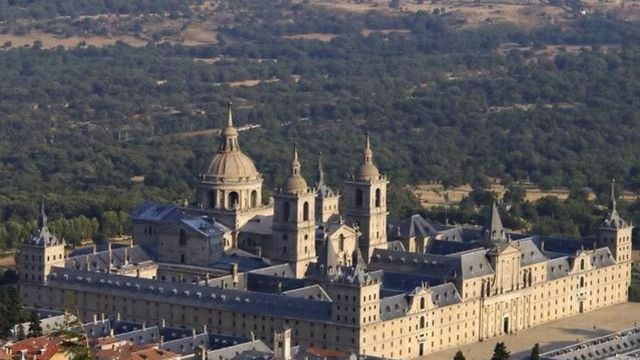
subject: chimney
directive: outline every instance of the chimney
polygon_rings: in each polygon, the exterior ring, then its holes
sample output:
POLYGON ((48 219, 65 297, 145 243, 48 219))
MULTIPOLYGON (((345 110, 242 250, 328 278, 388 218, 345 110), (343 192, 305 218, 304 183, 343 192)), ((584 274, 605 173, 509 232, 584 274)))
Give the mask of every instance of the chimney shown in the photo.
POLYGON ((132 248, 133 248, 134 244, 133 242, 133 238, 132 236, 129 240, 129 247, 132 248))
POLYGON ((232 279, 234 286, 237 285, 238 281, 238 264, 236 263, 232 263, 231 266, 231 271, 232 279))
POLYGON ((165 328, 166 327, 166 323, 164 318, 162 319, 161 320, 161 328, 165 328))
POLYGON ((112 328, 110 328, 109 333, 110 337, 114 337, 114 329, 112 328))
POLYGON ((105 314, 103 313, 101 313, 101 320, 104 321, 105 319, 105 314))
POLYGON ((544 251, 545 251, 545 243, 543 240, 541 243, 541 250, 544 251))
POLYGON ((97 253, 97 248, 96 244, 93 244, 92 249, 92 253, 95 254, 97 253))
POLYGON ((136 278, 140 278, 140 270, 138 267, 136 270, 136 278))
POLYGON ((196 329, 194 328, 192 328, 192 337, 195 338, 196 336, 196 329))
POLYGON ((111 273, 112 267, 112 246, 110 240, 108 243, 108 269, 107 273, 111 273))
POLYGON ((159 344, 162 345, 164 344, 164 336, 160 336, 159 344))
POLYGON ((207 325, 205 325, 207 324, 203 325, 203 333, 207 333, 207 325))
POLYGON ((121 317, 120 313, 117 313, 116 316, 116 321, 121 321, 121 317))
POLYGON ((97 314, 94 314, 93 317, 93 324, 97 324, 97 318, 98 320, 97 314))
POLYGON ((143 321, 142 324, 142 330, 146 330, 146 321, 143 321))
POLYGON ((262 257, 262 248, 261 246, 257 246, 256 249, 256 254, 258 257, 262 257))

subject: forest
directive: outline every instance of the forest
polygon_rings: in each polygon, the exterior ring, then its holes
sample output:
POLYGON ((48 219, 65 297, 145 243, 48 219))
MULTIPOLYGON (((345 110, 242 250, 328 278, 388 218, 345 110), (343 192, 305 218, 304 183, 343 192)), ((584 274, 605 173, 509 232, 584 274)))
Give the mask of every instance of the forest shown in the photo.
MULTIPOLYGON (((240 15, 216 27, 216 43, 199 47, 157 41, 138 48, 122 43, 98 48, 80 43, 72 48, 44 48, 36 41, 32 47, 0 49, 0 249, 12 248, 34 228, 41 198, 45 195, 53 230, 73 243, 127 233, 127 214, 144 200, 182 203, 193 196, 191 182, 218 148, 216 136, 193 136, 193 132, 221 127, 228 97, 233 98, 235 122, 260 126, 241 133, 240 146, 252 157, 265 177, 266 198, 285 175, 292 142, 299 143, 304 174, 312 184, 319 151, 331 155, 325 162, 329 183, 337 187, 359 161, 363 132, 371 131, 376 163, 390 178, 391 217, 399 217, 420 211, 432 219, 482 223, 493 196, 481 185, 457 207, 425 211, 405 186, 426 181, 440 181, 448 187, 494 177, 512 186, 511 195, 518 193, 517 182, 530 180, 542 188, 567 187, 573 191, 569 200, 546 199, 530 204, 517 195, 510 198, 504 214, 510 225, 549 234, 591 236, 605 210, 610 179, 617 179, 619 191, 640 189, 640 101, 640 26, 603 14, 588 15, 567 26, 524 29, 516 26, 488 24, 476 29, 463 28, 457 16, 421 12, 398 15, 340 13, 301 3, 274 0, 225 2, 227 8, 240 15), (295 34, 332 34, 329 41, 299 38, 295 34), (587 188, 601 195, 595 203, 586 201, 580 190, 587 188), (233 82, 258 81, 256 86, 239 86, 233 82)), ((102 14, 172 13, 188 17, 188 1, 70 1, 0 0, 6 32, 25 19, 102 14)), ((623 215, 640 220, 639 203, 621 203, 623 215)), ((69 27, 71 32, 91 32, 92 21, 69 27)))

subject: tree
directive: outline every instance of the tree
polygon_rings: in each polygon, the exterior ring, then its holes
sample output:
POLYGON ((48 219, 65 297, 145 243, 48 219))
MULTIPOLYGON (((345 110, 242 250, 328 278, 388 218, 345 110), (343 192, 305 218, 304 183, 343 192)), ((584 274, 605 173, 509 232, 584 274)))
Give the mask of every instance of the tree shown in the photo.
POLYGON ((492 355, 491 360, 508 360, 510 357, 510 352, 506 350, 506 345, 502 342, 498 342, 495 347, 494 350, 493 357, 492 355))
POLYGON ((453 359, 454 360, 466 360, 465 356, 464 355, 460 349, 455 355, 453 359))
POLYGON ((530 357, 530 360, 539 360, 540 358, 539 348, 539 344, 537 342, 532 349, 530 357))
POLYGON ((16 339, 19 341, 25 340, 27 337, 25 333, 24 328, 22 325, 23 324, 18 324, 18 325, 16 329, 16 339))
POLYGON ((43 335, 43 331, 41 326, 39 317, 37 312, 35 309, 31 312, 30 317, 30 321, 29 328, 28 337, 38 337, 43 335))

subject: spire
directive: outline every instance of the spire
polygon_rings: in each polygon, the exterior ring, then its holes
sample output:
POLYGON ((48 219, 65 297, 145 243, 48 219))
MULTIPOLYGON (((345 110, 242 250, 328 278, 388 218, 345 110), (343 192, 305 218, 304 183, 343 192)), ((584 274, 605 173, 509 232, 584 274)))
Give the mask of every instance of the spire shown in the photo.
POLYGON ((226 127, 222 130, 220 142, 219 153, 237 151, 239 151, 238 138, 238 133, 237 129, 233 126, 232 111, 232 104, 231 100, 228 101, 227 118, 227 122, 226 127))
POLYGON ((317 187, 320 188, 325 186, 324 169, 323 171, 322 160, 322 152, 319 152, 318 163, 318 182, 317 187))
POLYGON ((297 145, 298 144, 294 143, 293 152, 293 159, 291 164, 292 168, 292 170, 291 175, 296 176, 300 176, 300 168, 301 166, 298 157, 297 145))
POLYGON ((502 223, 498 209, 495 200, 492 204, 492 211, 491 215, 489 232, 488 237, 491 241, 504 240, 506 239, 506 233, 502 223))
POLYGON ((615 193, 615 180, 611 180, 611 189, 609 209, 608 215, 603 222, 602 226, 604 227, 619 228, 623 228, 628 226, 627 222, 621 217, 617 211, 617 205, 615 193))
POLYGON ((43 194, 41 201, 40 217, 39 228, 42 229, 46 228, 47 226, 47 216, 45 210, 45 198, 43 194))
POLYGON ((373 155, 373 152, 371 148, 369 132, 367 132, 369 131, 365 132, 365 148, 363 152, 363 163, 367 164, 371 164, 373 163, 372 159, 373 155))
POLYGON ((612 179, 611 182, 611 186, 610 201, 609 210, 613 213, 614 211, 617 212, 617 208, 616 210, 617 204, 615 194, 615 179, 612 179))

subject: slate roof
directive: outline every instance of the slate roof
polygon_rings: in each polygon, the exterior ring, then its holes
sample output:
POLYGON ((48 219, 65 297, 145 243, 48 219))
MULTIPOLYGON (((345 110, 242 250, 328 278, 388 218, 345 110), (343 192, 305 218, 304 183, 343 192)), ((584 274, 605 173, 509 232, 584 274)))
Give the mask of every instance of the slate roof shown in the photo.
POLYGON ((466 242, 456 241, 435 240, 430 242, 427 252, 433 254, 446 255, 465 251, 476 248, 482 248, 480 244, 466 242))
POLYGON ((431 235, 435 235, 440 229, 438 228, 418 214, 415 214, 407 219, 392 221, 391 220, 388 232, 389 236, 393 239, 399 236, 402 239, 408 239, 414 237, 427 237, 431 235))
MULTIPOLYGON (((109 251, 105 250, 94 253, 91 249, 73 254, 65 260, 65 267, 77 269, 86 269, 92 272, 107 272, 109 267, 109 251)), ((151 256, 146 253, 141 247, 137 246, 130 247, 128 246, 123 246, 119 247, 112 247, 111 254, 112 268, 118 269, 128 266, 134 266, 145 263, 152 264, 153 260, 151 256)))
POLYGON ((324 289, 318 284, 312 285, 296 289, 281 292, 282 294, 288 296, 301 298, 312 299, 323 301, 331 301, 331 299, 324 289))
POLYGON ((214 237, 220 237, 227 233, 231 231, 231 230, 222 224, 216 221, 212 218, 208 216, 193 216, 189 217, 184 217, 181 219, 179 221, 193 231, 197 232, 203 236, 214 237))
POLYGON ((399 318, 405 316, 409 305, 406 294, 401 294, 393 296, 385 297, 380 299, 380 307, 379 305, 380 313, 380 319, 383 321, 399 318))
POLYGON ((521 264, 523 266, 527 266, 546 261, 548 260, 547 258, 540 250, 536 245, 531 238, 524 238, 524 239, 513 241, 514 244, 519 248, 522 253, 521 264))
POLYGON ((570 270, 570 265, 568 257, 561 257, 557 258, 551 259, 547 262, 547 280, 552 280, 563 277, 567 276, 570 270))
POLYGON ((264 235, 268 235, 272 234, 273 215, 264 216, 262 215, 257 215, 251 219, 239 229, 239 233, 250 233, 264 235))
POLYGON ((182 303, 218 309, 226 309, 241 313, 261 315, 267 313, 277 316, 325 321, 331 321, 331 304, 324 301, 311 300, 287 297, 288 301, 282 301, 283 297, 279 295, 255 292, 216 288, 184 283, 168 283, 157 280, 101 273, 87 273, 79 270, 54 267, 48 279, 51 284, 58 287, 68 289, 92 289, 109 292, 115 295, 125 296, 129 298, 170 300, 176 304, 182 303))
POLYGON ((58 245, 64 243, 50 232, 47 225, 46 224, 35 231, 31 236, 24 242, 31 245, 48 246, 58 245))
POLYGON ((159 204, 151 202, 145 202, 130 214, 131 221, 140 221, 151 222, 161 224, 172 224, 180 220, 184 215, 183 210, 177 206, 170 204, 159 204))

